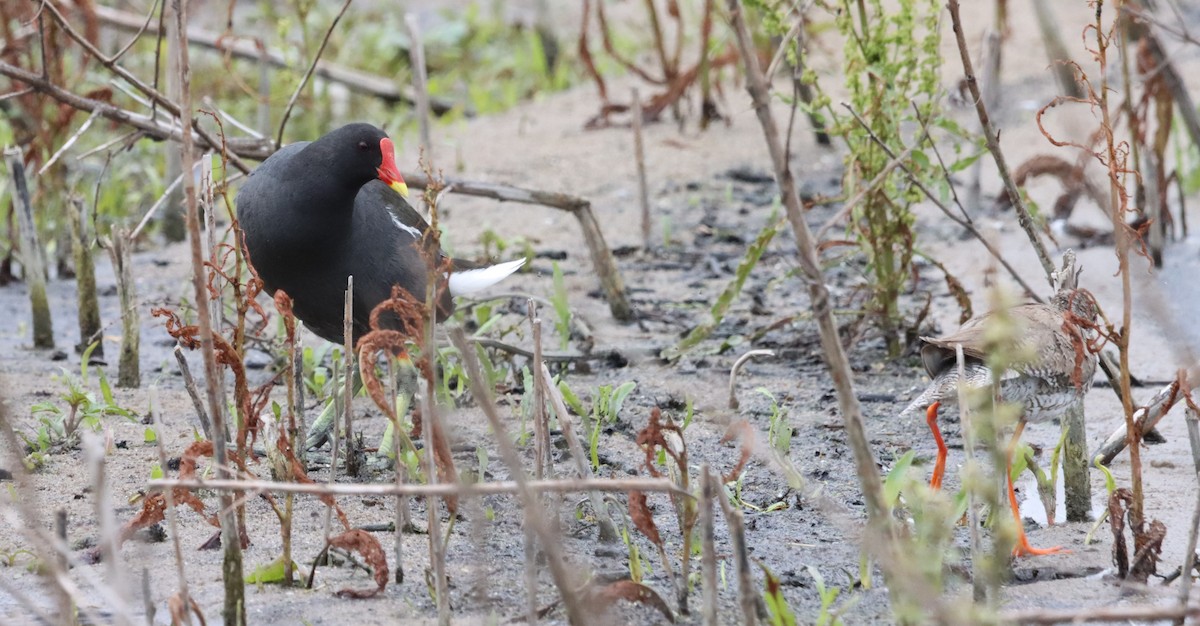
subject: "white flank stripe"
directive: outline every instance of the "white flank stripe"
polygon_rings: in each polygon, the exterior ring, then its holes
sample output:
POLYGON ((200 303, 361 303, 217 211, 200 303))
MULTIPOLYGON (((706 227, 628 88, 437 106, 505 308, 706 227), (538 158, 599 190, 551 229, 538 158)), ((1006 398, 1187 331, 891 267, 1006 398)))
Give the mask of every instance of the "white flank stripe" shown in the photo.
POLYGON ((452 273, 448 280, 450 293, 454 296, 464 295, 478 291, 496 284, 516 271, 524 265, 526 258, 481 268, 452 273))
POLYGON ((401 230, 409 234, 419 240, 422 236, 421 232, 417 229, 411 226, 405 224, 393 213, 388 212, 394 224, 401 230))

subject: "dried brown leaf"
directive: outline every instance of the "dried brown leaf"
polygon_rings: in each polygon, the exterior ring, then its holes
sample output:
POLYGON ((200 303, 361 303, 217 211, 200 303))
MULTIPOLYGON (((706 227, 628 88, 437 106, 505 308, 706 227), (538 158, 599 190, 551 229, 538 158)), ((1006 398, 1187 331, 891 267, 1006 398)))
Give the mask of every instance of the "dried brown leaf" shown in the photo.
POLYGON ((598 607, 606 608, 616 601, 621 600, 648 606, 658 610, 670 622, 675 623, 675 617, 671 610, 659 594, 649 587, 627 579, 610 583, 602 587, 593 587, 589 592, 590 603, 598 607))
POLYGON ((329 546, 351 551, 358 552, 373 570, 377 588, 371 589, 359 589, 345 588, 338 591, 334 594, 340 597, 359 599, 371 598, 384 590, 388 581, 388 566, 385 553, 379 541, 372 535, 366 531, 359 529, 352 529, 329 539, 329 546))
POLYGON ((661 537, 648 506, 647 497, 644 491, 629 491, 628 498, 628 508, 630 516, 636 528, 661 549, 663 545, 661 537))

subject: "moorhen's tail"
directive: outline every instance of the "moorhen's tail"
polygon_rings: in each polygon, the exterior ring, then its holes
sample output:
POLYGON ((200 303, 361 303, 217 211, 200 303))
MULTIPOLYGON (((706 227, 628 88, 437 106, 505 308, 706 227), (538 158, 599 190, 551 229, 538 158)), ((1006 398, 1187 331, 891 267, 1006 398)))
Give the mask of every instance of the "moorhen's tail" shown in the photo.
POLYGON ((448 280, 449 289, 451 296, 458 296, 472 293, 494 285, 515 272, 525 264, 526 259, 522 258, 513 261, 482 267, 474 264, 457 260, 454 261, 455 270, 451 273, 448 280))

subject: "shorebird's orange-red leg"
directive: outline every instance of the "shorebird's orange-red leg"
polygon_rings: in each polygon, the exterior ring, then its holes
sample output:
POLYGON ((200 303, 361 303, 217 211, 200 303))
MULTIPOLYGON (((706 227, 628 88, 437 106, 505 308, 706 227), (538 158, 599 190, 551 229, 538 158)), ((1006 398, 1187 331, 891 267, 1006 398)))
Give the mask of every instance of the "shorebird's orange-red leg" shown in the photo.
POLYGON ((1018 539, 1013 551, 1013 556, 1040 556, 1062 552, 1065 550, 1060 546, 1044 549, 1033 548, 1028 542, 1015 493, 1012 477, 1012 464, 1018 442, 1025 426, 1025 422, 1023 418, 1018 422, 1008 448, 1008 453, 1006 471, 1008 498, 1018 529, 1018 539))
POLYGON ((944 474, 948 454, 948 450, 945 444, 937 422, 938 412, 940 406, 940 402, 935 401, 927 408, 927 424, 932 433, 936 443, 938 450, 937 456, 932 476, 931 475, 930 486, 935 489, 940 489, 944 474))

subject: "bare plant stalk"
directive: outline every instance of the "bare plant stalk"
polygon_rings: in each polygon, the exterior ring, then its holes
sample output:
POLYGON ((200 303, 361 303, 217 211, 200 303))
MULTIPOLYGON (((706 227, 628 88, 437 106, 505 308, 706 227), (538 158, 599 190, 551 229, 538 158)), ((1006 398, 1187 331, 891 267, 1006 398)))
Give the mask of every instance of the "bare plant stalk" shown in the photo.
MULTIPOLYGON (((1200 495, 1198 495, 1194 509, 1190 527, 1184 563, 1181 569, 1181 584, 1179 592, 1179 606, 1185 608, 1189 605, 1193 571, 1196 565, 1196 556, 1197 538, 1200 531, 1200 495)), ((1200 483, 1200 409, 1189 399, 1188 407, 1185 413, 1189 439, 1197 479, 1200 483)), ((1176 619, 1175 624, 1182 626, 1184 622, 1184 615, 1176 619)))
MULTIPOLYGON (((173 489, 166 489, 163 494, 167 509, 166 513, 170 535, 172 540, 176 571, 179 581, 179 594, 185 607, 190 605, 190 596, 184 569, 184 561, 181 543, 179 535, 178 514, 175 506, 173 489)), ((167 468, 168 461, 163 441, 164 431, 158 410, 157 386, 151 385, 149 392, 152 419, 156 435, 156 443, 160 468, 167 468)), ((186 615, 189 626, 191 622, 191 611, 186 611, 186 615)))
POLYGON ((527 310, 532 330, 534 349, 531 366, 534 379, 534 404, 532 415, 534 422, 534 435, 535 477, 539 480, 545 478, 548 473, 552 474, 552 465, 550 461, 550 451, 548 413, 546 409, 546 382, 542 369, 543 360, 542 347, 542 321, 537 315, 536 305, 531 298, 527 304, 527 310))
POLYGON ((107 247, 109 252, 117 282, 122 322, 122 335, 119 354, 117 386, 125 388, 136 388, 140 386, 139 348, 140 344, 140 316, 138 310, 136 288, 132 273, 132 241, 128 230, 122 227, 113 227, 107 247))
MULTIPOLYGON (((217 364, 206 282, 204 261, 201 245, 200 219, 194 177, 185 175, 183 181, 192 264, 192 279, 202 352, 205 364, 207 397, 213 429, 214 457, 218 479, 232 479, 231 466, 226 448, 224 416, 224 400, 216 383, 222 375, 221 368, 217 364)), ((232 495, 223 492, 219 497, 222 543, 224 552, 222 571, 225 591, 223 615, 224 623, 230 626, 244 626, 246 619, 241 545, 232 495)), ((181 94, 180 111, 181 122, 190 125, 192 121, 192 99, 190 85, 190 69, 187 44, 181 33, 187 33, 187 12, 188 0, 176 0, 172 4, 180 40, 172 43, 179 46, 180 60, 179 74, 181 94)), ((194 148, 191 133, 182 133, 181 156, 183 172, 194 172, 194 148)))
MULTIPOLYGON (((587 457, 576 432, 560 390, 550 384, 551 377, 546 364, 542 363, 542 380, 545 385, 545 392, 549 397, 557 415, 559 425, 568 444, 572 459, 581 479, 588 480, 594 478, 590 466, 586 461, 587 457)), ((597 520, 599 540, 607 542, 616 541, 619 536, 602 497, 594 490, 588 494, 597 520)))
POLYGON ((129 612, 132 596, 127 578, 124 574, 125 569, 122 565, 118 548, 119 529, 112 504, 106 478, 103 440, 99 436, 92 433, 86 433, 84 440, 84 449, 86 462, 92 469, 92 497, 94 502, 96 519, 98 523, 99 545, 110 586, 117 592, 116 597, 110 599, 110 603, 116 610, 116 623, 132 626, 133 620, 129 612))
MULTIPOLYGON (((71 199, 72 210, 68 210, 71 233, 72 250, 76 275, 78 319, 80 342, 76 347, 77 352, 85 351, 94 338, 99 336, 101 329, 101 321, 97 297, 94 262, 92 255, 86 212, 82 199, 78 196, 72 194, 71 199)), ((99 340, 92 354, 98 357, 103 357, 103 341, 99 340)))
POLYGON ((1035 0, 1031 2, 1038 25, 1040 35, 1046 48, 1046 52, 1060 90, 1063 94, 1073 98, 1083 98, 1084 94, 1076 82, 1070 56, 1060 34, 1062 32, 1053 13, 1053 5, 1035 0))
MULTIPOLYGON (((973 595, 976 603, 986 602, 989 608, 994 609, 999 595, 1000 578, 985 553, 980 531, 979 508, 976 504, 976 489, 967 488, 967 513, 969 521, 973 595)), ((961 382, 966 380, 963 348, 961 344, 956 346, 956 359, 958 371, 958 404, 964 437, 964 452, 966 459, 966 466, 964 470, 964 484, 969 480, 966 476, 979 470, 975 455, 976 443, 978 439, 970 410, 966 385, 961 382)), ((992 497, 988 500, 998 500, 992 497)))
POLYGON ((577 583, 568 571, 560 541, 548 519, 540 509, 535 492, 529 488, 529 482, 519 456, 500 417, 490 391, 486 387, 479 363, 463 330, 457 327, 450 330, 451 340, 459 351, 467 370, 473 394, 483 410, 492 428, 501 456, 518 488, 518 492, 525 514, 526 524, 533 529, 540 542, 571 624, 576 625, 590 624, 593 620, 584 610, 575 590, 577 583))
MULTIPOLYGON (((351 388, 351 364, 353 357, 353 335, 352 331, 353 309, 353 276, 348 276, 344 304, 343 338, 346 357, 343 375, 344 397, 340 403, 344 413, 343 423, 347 423, 351 412, 352 393, 351 388)), ((339 434, 339 426, 335 421, 332 432, 330 471, 328 483, 332 484, 336 482, 338 456, 340 447, 339 434)), ((331 502, 327 503, 325 516, 323 524, 323 537, 329 541, 333 507, 331 502)), ((398 527, 396 531, 398 535, 402 532, 398 527)), ((335 404, 338 402, 335 396, 335 404)))
POLYGON ((704 626, 718 626, 718 603, 717 566, 716 562, 713 501, 717 497, 717 484, 709 466, 705 463, 701 468, 701 498, 699 515, 701 528, 702 555, 703 603, 702 615, 704 626))
MULTIPOLYGON (((836 391, 848 441, 855 457, 857 473, 867 507, 869 525, 877 535, 883 552, 890 553, 893 548, 894 533, 874 456, 866 436, 863 415, 854 390, 852 374, 833 314, 829 292, 825 284, 814 240, 808 227, 793 176, 784 151, 777 124, 771 112, 769 86, 764 79, 744 15, 741 0, 728 0, 729 17, 734 29, 740 53, 746 68, 747 88, 753 101, 775 169, 775 175, 796 240, 799 264, 807 280, 812 312, 818 324, 823 352, 836 391)), ((890 589, 895 599, 895 579, 889 576, 890 558, 880 558, 890 589)))
POLYGON ((639 204, 641 211, 641 231, 643 242, 643 251, 649 252, 651 245, 651 219, 648 186, 645 164, 645 151, 643 137, 643 112, 638 91, 636 87, 631 90, 632 112, 632 124, 636 170, 638 182, 638 190, 639 204))
POLYGON ((1101 80, 1101 87, 1098 94, 1101 114, 1110 189, 1111 215, 1113 223, 1115 246, 1122 286, 1122 320, 1116 343, 1120 360, 1120 383, 1130 459, 1132 501, 1129 506, 1128 519, 1135 536, 1143 530, 1143 491, 1140 455, 1141 431, 1134 426, 1129 359, 1132 313, 1132 293, 1129 251, 1132 246, 1129 227, 1124 222, 1128 206, 1128 198, 1122 186, 1124 179, 1124 159, 1118 154, 1119 148, 1114 133, 1108 102, 1107 52, 1108 41, 1102 27, 1102 5, 1097 4, 1094 26, 1101 80))
MULTIPOLYGON (((757 622, 757 614, 756 603, 757 593, 754 587, 745 541, 745 533, 743 516, 740 510, 735 510, 725 497, 717 497, 727 524, 739 583, 739 600, 742 611, 742 623, 746 626, 754 626, 757 622)), ((710 486, 714 491, 720 487, 716 483, 710 486)), ((717 478, 710 476, 710 483, 715 483, 717 478)))
POLYGON ((181 346, 176 345, 173 352, 179 366, 185 387, 191 399, 205 437, 211 440, 214 436, 208 414, 193 377, 181 346))
POLYGON ((25 169, 21 151, 18 147, 5 148, 4 155, 13 185, 12 199, 21 235, 20 257, 29 291, 33 324, 33 343, 36 348, 54 348, 52 320, 46 292, 46 284, 45 263, 41 246, 38 240, 25 173, 25 169))
POLYGON ((947 4, 951 18, 964 71, 966 82, 985 136, 987 146, 996 164, 1001 178, 1018 216, 1018 222, 1027 235, 1049 282, 1054 268, 1038 234, 1031 215, 1012 177, 1005 158, 999 144, 999 136, 991 121, 973 69, 970 53, 965 39, 958 0, 949 0, 947 4))
POLYGON ((739 356, 732 366, 730 371, 728 389, 728 407, 733 410, 737 410, 740 404, 736 392, 736 382, 738 373, 743 365, 753 358, 761 356, 768 356, 773 357, 776 355, 774 351, 765 349, 755 349, 746 352, 739 356))
POLYGON ((415 98, 415 113, 418 121, 423 159, 433 168, 434 158, 431 131, 430 106, 427 85, 427 70, 423 42, 417 18, 413 13, 406 13, 404 17, 405 26, 410 38, 409 55, 413 74, 412 78, 415 98))
MULTIPOLYGON (((295 370, 297 362, 297 324, 295 318, 290 309, 283 312, 285 317, 284 323, 289 328, 286 345, 287 355, 285 374, 287 395, 286 422, 278 424, 277 441, 268 441, 266 445, 273 446, 282 453, 286 444, 295 455, 298 441, 298 430, 296 425, 297 399, 296 392, 299 381, 292 374, 295 370)), ((280 520, 283 566, 283 586, 288 587, 292 586, 294 577, 294 562, 292 556, 292 534, 295 494, 284 494, 284 506, 280 520)), ((297 480, 291 460, 284 453, 281 479, 290 482, 297 480)))

